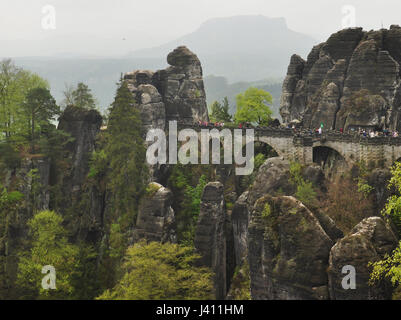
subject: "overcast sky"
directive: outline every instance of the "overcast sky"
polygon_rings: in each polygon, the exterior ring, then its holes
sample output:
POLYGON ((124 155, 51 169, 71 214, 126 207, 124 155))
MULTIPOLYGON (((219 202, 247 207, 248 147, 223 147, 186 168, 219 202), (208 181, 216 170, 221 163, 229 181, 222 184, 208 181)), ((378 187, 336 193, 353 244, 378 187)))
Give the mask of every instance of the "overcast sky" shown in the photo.
POLYGON ((355 7, 356 24, 368 30, 388 27, 392 24, 401 24, 401 0, 279 0, 275 1, 269 0, 79 0, 0 0, 0 56, 42 56, 63 53, 67 54, 114 55, 123 54, 136 49, 155 46, 196 30, 200 24, 211 18, 232 16, 261 14, 270 17, 284 17, 290 29, 311 35, 322 41, 330 34, 340 29, 344 18, 342 11, 343 5, 351 5, 355 7), (42 22, 46 15, 42 10, 47 5, 53 6, 56 14, 55 29, 43 29, 42 22))

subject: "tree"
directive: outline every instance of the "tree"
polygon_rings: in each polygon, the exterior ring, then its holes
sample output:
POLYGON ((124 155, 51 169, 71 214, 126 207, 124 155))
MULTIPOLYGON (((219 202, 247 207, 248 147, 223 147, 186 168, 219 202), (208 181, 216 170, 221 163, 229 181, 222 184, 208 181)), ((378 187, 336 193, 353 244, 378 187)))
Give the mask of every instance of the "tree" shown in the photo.
POLYGON ((397 228, 398 235, 401 236, 401 181, 401 162, 396 162, 394 166, 390 169, 392 176, 389 182, 388 187, 389 189, 394 188, 398 193, 393 195, 388 199, 386 206, 383 210, 383 215, 388 218, 390 218, 397 228))
POLYGON ((313 184, 309 181, 305 181, 302 175, 302 165, 298 162, 292 162, 290 166, 290 180, 292 184, 296 187, 295 197, 302 202, 310 208, 316 205, 316 198, 317 194, 313 187, 313 184))
POLYGON ((117 90, 115 99, 111 107, 105 139, 106 141, 104 150, 109 164, 109 171, 107 177, 107 184, 114 198, 113 202, 116 215, 125 220, 125 225, 130 224, 134 221, 139 199, 143 193, 146 186, 147 171, 146 160, 146 151, 142 134, 142 125, 139 110, 136 105, 133 97, 125 82, 122 82, 117 90))
POLYGON ((257 125, 268 125, 271 120, 272 112, 269 106, 272 104, 272 98, 271 94, 261 89, 250 87, 243 93, 238 94, 236 97, 237 110, 235 114, 235 122, 239 123, 244 122, 249 122, 254 123, 257 125))
POLYGON ((213 298, 213 288, 212 273, 208 268, 195 266, 196 261, 201 257, 194 253, 194 248, 182 246, 176 244, 152 242, 148 243, 142 241, 128 248, 123 267, 124 274, 122 278, 112 290, 105 291, 98 299, 111 300, 135 300, 194 299, 198 300, 203 299, 209 299, 213 298))
MULTIPOLYGON (((15 248, 18 240, 13 232, 21 226, 21 218, 19 214, 24 205, 24 195, 17 191, 12 191, 10 192, 0 184, 0 248, 15 248)), ((12 298, 15 280, 15 255, 13 254, 13 250, 1 250, 3 251, 0 255, 0 299, 4 300, 12 298)))
POLYGON ((36 88, 30 90, 27 95, 25 103, 23 105, 26 115, 28 119, 29 129, 29 138, 31 145, 31 152, 35 154, 35 144, 37 137, 37 132, 40 131, 41 126, 46 125, 52 120, 60 113, 60 109, 57 105, 55 100, 50 93, 49 89, 41 88, 36 88))
MULTIPOLYGON (((397 287, 395 292, 392 297, 396 299, 401 299, 401 241, 391 255, 386 254, 384 259, 370 264, 373 268, 369 282, 371 286, 384 279, 390 280, 393 286, 397 287)), ((398 193, 393 195, 389 198, 385 207, 382 212, 384 216, 392 221, 396 227, 399 237, 401 234, 401 163, 397 161, 391 169, 392 176, 388 185, 389 190, 393 189, 398 193)))
POLYGON ((74 88, 73 86, 66 83, 65 84, 65 88, 63 91, 64 98, 61 104, 63 108, 64 108, 70 105, 74 105, 74 100, 73 96, 74 88))
POLYGON ((185 229, 183 243, 191 244, 192 246, 194 240, 195 234, 195 230, 199 215, 201 199, 203 191, 208 182, 206 175, 202 174, 197 185, 193 188, 191 185, 187 185, 184 192, 183 210, 180 214, 180 225, 185 224, 185 229))
POLYGON ((229 107, 228 99, 229 98, 225 97, 222 102, 222 104, 217 101, 214 101, 211 107, 211 112, 210 117, 211 121, 216 122, 229 122, 232 120, 232 116, 228 113, 229 107))
POLYGON ((74 280, 81 277, 79 270, 80 266, 79 257, 79 248, 69 243, 67 239, 67 233, 62 224, 63 220, 61 216, 52 211, 43 211, 36 214, 28 223, 30 233, 32 240, 32 247, 29 252, 22 253, 18 267, 17 285, 21 292, 23 298, 34 299, 47 299, 51 298, 58 299, 65 299, 74 298, 75 290, 73 284, 74 280), (42 272, 42 268, 47 265, 54 266, 56 273, 56 290, 42 288, 42 280, 45 275, 42 272))
POLYGON ((67 87, 65 91, 64 92, 65 98, 65 102, 73 105, 80 108, 89 109, 94 109, 96 106, 96 102, 88 86, 81 82, 79 82, 75 90, 71 91, 71 90, 72 89, 67 87))
POLYGON ((29 91, 34 88, 48 88, 48 83, 37 75, 17 67, 15 65, 9 58, 0 62, 0 131, 4 133, 0 139, 4 138, 8 139, 12 137, 15 140, 22 143, 25 141, 23 137, 25 128, 26 120, 25 114, 22 106, 29 91))

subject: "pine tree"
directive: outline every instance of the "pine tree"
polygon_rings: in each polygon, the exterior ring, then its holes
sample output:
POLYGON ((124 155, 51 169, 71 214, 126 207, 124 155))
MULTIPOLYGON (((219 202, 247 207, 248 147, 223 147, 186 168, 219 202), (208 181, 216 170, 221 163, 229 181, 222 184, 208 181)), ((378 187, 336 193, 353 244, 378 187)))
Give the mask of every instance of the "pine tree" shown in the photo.
POLYGON ((70 101, 72 100, 74 106, 81 108, 88 109, 94 109, 96 106, 96 102, 88 86, 83 83, 78 83, 77 88, 73 91, 69 93, 68 89, 64 92, 66 100, 66 101, 70 101))
POLYGON ((38 132, 40 132, 41 128, 48 125, 50 121, 55 119, 56 116, 60 113, 60 109, 57 105, 55 100, 50 93, 49 89, 43 88, 36 88, 29 91, 27 95, 25 103, 23 104, 23 108, 28 119, 29 129, 29 138, 31 145, 31 152, 34 153, 35 151, 35 144, 39 136, 38 132))
POLYGON ((210 117, 211 121, 218 122, 229 122, 232 120, 232 116, 228 113, 229 107, 228 99, 229 98, 225 97, 222 102, 222 104, 216 101, 214 101, 211 107, 211 112, 210 117))
POLYGON ((138 204, 138 200, 142 194, 145 188, 147 170, 146 161, 146 151, 142 134, 142 125, 139 111, 135 104, 133 96, 125 82, 121 82, 117 91, 115 99, 111 107, 107 130, 105 150, 106 156, 109 161, 108 182, 108 186, 114 198, 114 208, 117 215, 125 225, 132 223, 135 216, 138 204))

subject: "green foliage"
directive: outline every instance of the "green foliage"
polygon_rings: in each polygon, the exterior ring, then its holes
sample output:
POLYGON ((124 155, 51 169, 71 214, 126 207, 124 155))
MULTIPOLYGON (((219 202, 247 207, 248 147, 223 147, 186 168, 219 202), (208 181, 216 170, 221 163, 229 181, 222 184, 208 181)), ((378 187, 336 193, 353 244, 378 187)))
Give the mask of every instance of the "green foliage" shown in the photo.
POLYGON ((389 189, 393 188, 397 191, 397 195, 392 195, 388 200, 382 212, 384 216, 391 219, 396 226, 399 235, 401 235, 401 176, 401 163, 397 161, 391 169, 390 169, 392 176, 389 182, 388 187, 389 189))
POLYGON ((124 274, 122 278, 116 286, 111 290, 106 291, 97 299, 112 300, 156 300, 211 299, 213 287, 212 278, 212 274, 209 269, 202 267, 196 267, 195 262, 200 258, 191 247, 186 247, 175 244, 167 243, 163 244, 155 242, 148 243, 144 242, 140 242, 128 248, 123 266, 124 274))
POLYGON ((362 179, 359 179, 358 182, 358 192, 364 195, 365 197, 365 198, 369 196, 369 194, 375 189, 367 183, 366 180, 362 179))
POLYGON ((29 193, 29 201, 27 204, 28 213, 35 214, 40 206, 39 202, 39 198, 41 191, 42 187, 43 187, 40 181, 40 177, 38 169, 32 169, 27 173, 25 181, 26 185, 30 186, 29 193))
POLYGON ((108 160, 105 151, 102 149, 98 151, 94 150, 92 153, 91 158, 89 163, 90 165, 88 176, 90 178, 94 178, 105 175, 107 171, 108 164, 108 160))
POLYGON ((14 169, 20 166, 21 158, 18 152, 9 141, 5 141, 0 143, 0 163, 2 163, 5 167, 6 168, 10 169, 14 169))
POLYGON ((0 139, 9 139, 11 138, 14 143, 23 143, 25 138, 27 119, 30 115, 25 113, 23 107, 28 92, 36 88, 48 88, 48 83, 37 75, 17 67, 15 65, 10 59, 0 61, 0 130, 4 135, 0 135, 0 139))
POLYGON ((269 203, 266 203, 263 209, 262 214, 262 218, 265 219, 269 217, 271 213, 271 207, 269 203))
POLYGON ((303 180, 302 173, 302 165, 298 162, 292 162, 290 165, 290 178, 292 183, 296 185, 300 185, 303 180))
POLYGON ((317 194, 313 186, 312 182, 303 180, 305 179, 302 176, 302 165, 297 162, 292 162, 290 166, 290 178, 292 183, 296 186, 296 190, 295 194, 296 198, 306 205, 312 207, 316 205, 317 194))
POLYGON ((204 78, 205 89, 207 93, 207 102, 209 107, 215 101, 220 101, 223 97, 227 96, 230 104, 230 114, 234 114, 236 109, 235 100, 236 95, 244 91, 250 87, 255 87, 266 91, 272 94, 273 100, 273 104, 272 109, 273 113, 276 117, 279 116, 279 104, 282 91, 282 79, 266 79, 250 82, 240 81, 242 82, 229 83, 225 77, 209 75, 204 78))
POLYGON ((41 126, 38 144, 40 153, 45 156, 51 159, 53 163, 59 162, 64 160, 66 152, 66 145, 74 140, 71 135, 67 133, 62 130, 57 129, 55 125, 49 122, 43 122, 41 126))
POLYGON ((68 142, 68 138, 61 130, 57 130, 53 122, 59 114, 60 110, 50 93, 48 83, 37 75, 22 69, 15 66, 11 60, 4 60, 0 62, 0 131, 4 134, 0 135, 0 139, 4 144, 0 147, 7 153, 0 152, 3 163, 9 168, 17 168, 21 158, 26 150, 26 146, 30 145, 32 154, 40 150, 43 155, 55 158, 59 157, 63 146, 68 142), (35 150, 38 144, 39 150, 35 150))
POLYGON ((237 106, 237 110, 234 117, 236 123, 249 122, 253 123, 257 125, 268 125, 271 120, 272 112, 269 106, 272 104, 272 96, 267 92, 261 89, 250 87, 243 93, 237 95, 236 100, 237 106))
POLYGON ((237 266, 233 276, 232 282, 230 288, 230 293, 232 297, 232 300, 251 300, 250 287, 250 274, 249 263, 245 260, 241 266, 237 266))
MULTIPOLYGON (((17 212, 21 205, 24 198, 24 196, 21 192, 17 191, 12 191, 8 192, 6 188, 0 185, 0 214, 2 218, 6 218, 9 215, 14 212, 17 212)), ((0 223, 1 228, 5 226, 6 221, 3 221, 3 223, 0 223)), ((5 233, 1 232, 0 235, 5 233)))
POLYGON ((109 169, 107 175, 107 187, 113 196, 112 202, 114 211, 116 217, 120 217, 120 221, 123 225, 123 229, 131 225, 135 218, 140 197, 145 192, 145 182, 147 177, 146 152, 142 135, 142 126, 139 111, 134 102, 132 94, 128 88, 126 83, 122 82, 118 88, 115 99, 110 110, 110 114, 108 122, 108 128, 105 137, 105 143, 104 152, 109 164, 109 169))
POLYGON ((200 210, 200 206, 202 194, 205 187, 208 182, 206 176, 202 175, 199 180, 198 184, 194 187, 190 186, 191 185, 186 186, 184 194, 185 196, 183 206, 183 214, 187 219, 190 225, 187 225, 186 232, 184 232, 184 237, 183 241, 188 244, 192 244, 195 234, 195 228, 197 223, 200 210))
POLYGON ((29 140, 31 144, 31 152, 35 154, 35 144, 39 136, 39 132, 41 132, 41 128, 48 125, 51 120, 55 120, 55 117, 60 114, 60 109, 57 105, 55 100, 50 93, 49 89, 43 88, 35 88, 30 90, 27 94, 25 103, 23 103, 23 110, 27 117, 27 122, 28 126, 26 131, 28 134, 29 140))
POLYGON ((107 212, 104 217, 104 228, 107 232, 100 245, 101 255, 98 265, 99 281, 104 289, 115 285, 120 270, 121 262, 128 244, 129 233, 135 225, 138 207, 141 197, 145 194, 147 182, 146 150, 142 136, 142 127, 140 115, 134 99, 125 82, 121 82, 118 86, 114 102, 111 107, 107 126, 107 130, 98 135, 97 147, 90 159, 89 184, 98 190, 105 200, 107 194, 107 212))
POLYGON ((367 177, 369 172, 364 161, 361 161, 356 164, 356 166, 358 169, 359 173, 357 179, 356 177, 357 184, 357 188, 358 192, 364 196, 365 198, 369 198, 368 197, 374 189, 374 188, 367 183, 366 177, 367 177))
MULTIPOLYGON (((384 259, 370 264, 374 268, 370 276, 369 284, 372 285, 384 279, 390 280, 393 286, 398 286, 395 295, 399 298, 401 279, 401 241, 397 248, 393 251, 391 255, 386 254, 384 259)), ((392 176, 387 187, 390 189, 395 189, 397 193, 389 198, 382 213, 386 218, 390 218, 395 225, 399 236, 401 235, 401 163, 397 161, 391 169, 392 176)))
POLYGON ((119 223, 112 223, 110 227, 109 242, 109 253, 111 258, 120 259, 124 256, 125 251, 126 247, 126 240, 120 225, 119 223))
POLYGON ((13 236, 13 232, 17 227, 21 218, 19 217, 19 213, 24 206, 24 195, 17 191, 9 191, 0 185, 0 246, 2 254, 0 254, 0 299, 8 299, 12 298, 14 293, 16 272, 15 271, 15 263, 16 259, 15 255, 11 254, 11 248, 16 246, 18 240, 13 236))
POLYGON ((255 171, 259 170, 259 169, 267 159, 267 158, 264 154, 260 153, 258 153, 254 158, 254 169, 255 171))
POLYGON ((42 211, 35 215, 28 223, 29 228, 32 241, 32 247, 30 251, 22 254, 18 268, 18 274, 17 283, 23 298, 34 299, 69 299, 74 298, 75 292, 73 284, 73 279, 82 276, 78 274, 79 266, 79 248, 68 243, 66 231, 62 225, 63 220, 61 216, 52 211, 42 211), (43 266, 50 265, 54 267, 56 271, 56 290, 46 290, 42 288, 41 283, 44 276, 41 272, 43 266))
POLYGON ((229 113, 229 105, 227 97, 225 97, 222 102, 222 103, 217 102, 219 101, 214 101, 211 106, 211 110, 210 119, 213 122, 231 122, 232 118, 232 117, 229 113))
POLYGON ((199 213, 201 198, 203 191, 203 190, 207 183, 206 175, 202 175, 199 180, 199 183, 194 188, 189 185, 186 189, 185 192, 186 197, 189 201, 189 208, 192 213, 192 215, 196 221, 199 213))
POLYGON ((212 168, 208 166, 190 165, 184 165, 179 164, 174 166, 167 183, 168 187, 173 191, 174 197, 173 207, 176 215, 177 229, 177 238, 180 243, 192 244, 193 241, 195 228, 200 207, 200 200, 204 187, 212 178, 212 168))
POLYGON ((232 210, 234 206, 234 204, 232 202, 226 201, 226 206, 227 210, 232 210))
POLYGON ((174 166, 171 174, 169 178, 169 184, 175 189, 184 189, 189 183, 189 179, 190 178, 185 175, 183 165, 179 164, 175 166, 174 166))
POLYGON ((160 189, 160 185, 159 185, 155 183, 151 183, 147 186, 146 191, 146 195, 147 197, 151 197, 160 189))
POLYGON ((369 282, 370 285, 373 285, 378 282, 385 278, 390 280, 393 286, 399 286, 401 283, 401 241, 397 248, 393 251, 391 255, 386 254, 383 260, 368 264, 373 267, 370 277, 369 282))
POLYGON ((295 194, 296 198, 302 202, 306 205, 312 206, 315 204, 316 198, 317 195, 311 182, 302 181, 298 186, 297 184, 297 190, 295 194))
POLYGON ((86 109, 92 109, 96 108, 96 101, 93 96, 88 86, 81 82, 77 84, 76 90, 72 86, 68 86, 64 92, 64 100, 63 102, 64 106, 70 105, 74 105, 76 107, 86 109))

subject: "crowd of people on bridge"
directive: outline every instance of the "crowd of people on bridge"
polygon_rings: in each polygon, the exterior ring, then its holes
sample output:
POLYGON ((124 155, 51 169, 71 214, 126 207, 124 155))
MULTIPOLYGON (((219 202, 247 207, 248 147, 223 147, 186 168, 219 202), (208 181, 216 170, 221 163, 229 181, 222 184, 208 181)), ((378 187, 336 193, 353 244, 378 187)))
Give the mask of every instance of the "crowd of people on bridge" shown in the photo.
MULTIPOLYGON (((387 129, 380 129, 382 130, 374 129, 369 129, 361 127, 355 128, 356 127, 351 127, 347 129, 347 133, 342 127, 338 130, 324 130, 324 126, 323 123, 317 128, 304 129, 293 123, 285 126, 281 125, 279 127, 296 131, 294 132, 300 131, 309 132, 310 135, 321 135, 325 132, 337 132, 343 134, 359 135, 363 137, 369 138, 382 137, 399 137, 399 132, 396 130, 391 131, 387 129)), ((201 127, 213 127, 220 128, 225 126, 225 122, 213 122, 201 121, 199 120, 196 124, 201 127)), ((246 122, 237 124, 238 129, 249 128, 255 128, 251 123, 246 122)))
POLYGON ((201 121, 199 120, 197 124, 202 127, 211 127, 209 126, 216 127, 224 127, 224 123, 222 122, 211 122, 201 121))
MULTIPOLYGON (((387 129, 377 130, 371 130, 373 129, 368 130, 360 128, 357 130, 358 134, 363 136, 364 137, 368 137, 372 138, 377 137, 398 137, 399 135, 398 131, 396 130, 391 131, 387 129)), ((351 132, 354 133, 357 131, 353 128, 351 128, 351 132)))
MULTIPOLYGON (((347 133, 353 135, 359 135, 363 137, 369 138, 382 137, 399 137, 399 132, 396 130, 391 131, 387 129, 377 130, 361 128, 355 129, 356 128, 351 128, 347 130, 347 133)), ((321 135, 323 132, 323 128, 322 126, 320 127, 315 129, 314 132, 317 135, 321 135)), ((344 132, 344 128, 340 128, 337 132, 341 133, 342 135, 344 132)), ((310 132, 312 135, 312 130, 310 132)))
MULTIPOLYGON (((200 121, 200 119, 197 123, 198 126, 203 127, 224 127, 226 123, 222 122, 214 122, 200 121)), ((251 124, 247 122, 243 123, 236 124, 239 129, 246 128, 251 128, 255 127, 251 124)))

